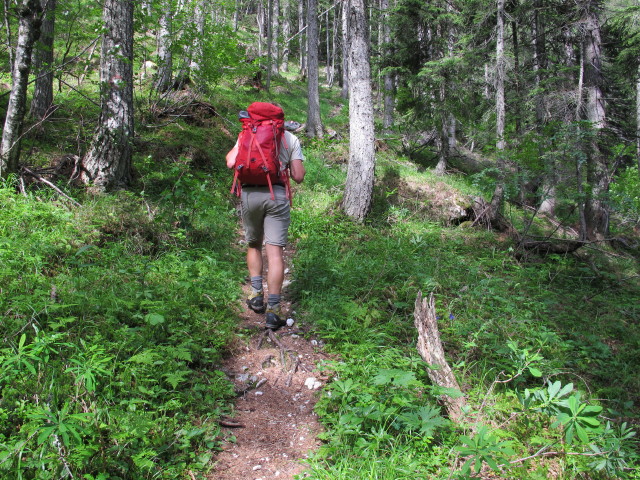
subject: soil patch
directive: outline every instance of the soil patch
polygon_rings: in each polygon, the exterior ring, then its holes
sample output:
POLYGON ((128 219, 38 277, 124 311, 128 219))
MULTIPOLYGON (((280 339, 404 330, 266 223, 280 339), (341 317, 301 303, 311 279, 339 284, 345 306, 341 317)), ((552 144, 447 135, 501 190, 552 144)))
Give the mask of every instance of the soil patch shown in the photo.
POLYGON ((221 421, 226 440, 210 478, 218 480, 265 480, 269 479, 290 480, 304 471, 305 467, 302 461, 319 446, 317 435, 322 429, 313 410, 321 387, 325 384, 328 378, 316 370, 316 366, 329 358, 322 350, 322 343, 313 337, 309 329, 299 326, 289 302, 285 299, 282 305, 284 314, 296 322, 290 327, 284 327, 270 335, 264 326, 264 315, 257 314, 245 308, 241 316, 240 328, 249 332, 248 341, 236 344, 233 355, 226 359, 222 368, 234 382, 238 396, 235 406, 235 416, 221 421))

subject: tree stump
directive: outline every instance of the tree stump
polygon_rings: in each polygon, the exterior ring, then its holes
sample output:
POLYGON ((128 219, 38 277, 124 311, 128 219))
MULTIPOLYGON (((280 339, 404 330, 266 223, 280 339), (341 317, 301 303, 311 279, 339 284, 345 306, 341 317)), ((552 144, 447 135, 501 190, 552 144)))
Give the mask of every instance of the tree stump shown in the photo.
MULTIPOLYGON (((414 323, 418 331, 417 349, 423 360, 429 364, 428 375, 432 382, 438 386, 461 391, 460 387, 445 357, 436 318, 434 295, 430 294, 429 299, 423 299, 422 292, 419 292, 415 303, 414 318, 414 323)), ((442 395, 441 399, 445 405, 450 419, 456 423, 463 416, 463 408, 466 404, 464 397, 454 397, 447 395, 442 395)))

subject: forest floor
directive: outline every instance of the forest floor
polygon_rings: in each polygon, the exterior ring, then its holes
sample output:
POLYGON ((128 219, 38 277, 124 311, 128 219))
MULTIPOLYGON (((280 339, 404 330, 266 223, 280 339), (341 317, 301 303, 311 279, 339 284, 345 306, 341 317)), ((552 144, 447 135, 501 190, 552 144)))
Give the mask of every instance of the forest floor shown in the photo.
MULTIPOLYGON (((264 328, 264 315, 254 313, 245 306, 241 314, 238 330, 247 334, 239 338, 230 350, 231 354, 224 362, 222 369, 234 383, 238 397, 235 403, 235 415, 222 421, 225 440, 222 451, 218 454, 215 467, 209 478, 217 480, 265 480, 270 479, 291 480, 305 470, 303 460, 320 445, 317 436, 322 429, 314 409, 320 390, 328 379, 327 373, 315 369, 330 357, 322 351, 322 343, 314 338, 308 328, 299 325, 297 319, 291 327, 286 326, 271 334, 264 328)), ((296 318, 290 303, 286 297, 286 286, 289 279, 285 279, 283 311, 287 318, 296 318)), ((290 258, 292 252, 286 250, 285 257, 290 258)), ((250 288, 247 284, 244 294, 248 294, 250 288)))

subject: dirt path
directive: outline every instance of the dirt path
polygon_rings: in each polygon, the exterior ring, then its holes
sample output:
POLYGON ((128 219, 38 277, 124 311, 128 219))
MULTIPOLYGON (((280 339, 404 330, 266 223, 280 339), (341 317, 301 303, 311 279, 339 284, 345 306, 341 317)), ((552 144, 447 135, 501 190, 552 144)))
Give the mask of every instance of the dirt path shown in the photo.
MULTIPOLYGON (((245 308, 241 316, 239 328, 248 331, 248 342, 238 342, 231 357, 224 363, 223 370, 233 379, 238 395, 233 418, 226 419, 223 430, 227 440, 222 451, 217 457, 216 467, 209 478, 219 480, 266 480, 271 479, 290 480, 306 468, 301 461, 307 457, 308 453, 318 447, 317 435, 322 429, 313 410, 320 389, 327 379, 315 367, 328 357, 322 352, 322 345, 296 322, 292 327, 284 327, 270 336, 264 327, 264 317, 245 308)), ((289 303, 285 301, 282 305, 287 318, 295 318, 289 303)))

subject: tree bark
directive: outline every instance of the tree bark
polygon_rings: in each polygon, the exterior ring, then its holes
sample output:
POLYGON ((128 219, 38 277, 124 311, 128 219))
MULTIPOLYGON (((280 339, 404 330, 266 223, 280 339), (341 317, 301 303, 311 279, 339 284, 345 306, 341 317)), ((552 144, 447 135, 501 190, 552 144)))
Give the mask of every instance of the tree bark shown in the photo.
POLYGON ((349 22, 349 0, 343 0, 341 4, 342 6, 342 84, 341 97, 345 99, 348 98, 349 90, 349 41, 350 37, 349 22))
MULTIPOLYGON (((383 88, 384 92, 383 109, 383 128, 386 130, 390 129, 393 124, 394 118, 395 99, 394 96, 394 84, 392 74, 386 71, 383 76, 383 88)), ((390 55, 391 36, 389 6, 389 0, 381 0, 381 8, 383 13, 382 26, 382 34, 383 50, 386 56, 390 55)))
POLYGON ((8 56, 9 63, 11 70, 12 75, 15 61, 14 63, 14 54, 12 46, 12 36, 10 20, 9 13, 9 0, 4 0, 3 5, 3 20, 6 33, 5 42, 6 40, 6 49, 8 56))
MULTIPOLYGON (((428 300, 422 298, 422 292, 419 292, 415 302, 414 323, 418 331, 417 351, 428 365, 427 372, 431 382, 438 386, 462 392, 453 372, 446 359, 440 336, 435 309, 434 295, 431 293, 428 300)), ((448 395, 443 395, 442 400, 452 421, 457 422, 463 417, 466 402, 463 396, 454 398, 448 395)))
POLYGON ((289 37, 291 32, 291 28, 290 11, 291 0, 282 0, 282 36, 284 41, 282 48, 282 58, 281 67, 284 72, 288 72, 289 68, 289 37))
POLYGON ((273 71, 273 66, 274 60, 273 55, 274 51, 273 46, 273 31, 274 23, 273 19, 274 13, 274 0, 267 0, 267 17, 266 21, 267 31, 267 74, 266 87, 267 93, 270 89, 271 78, 273 71))
POLYGON ((593 0, 589 5, 584 22, 585 33, 584 42, 584 82, 586 94, 586 116, 596 134, 591 146, 591 152, 587 160, 587 181, 589 188, 585 206, 586 229, 586 238, 593 241, 603 240, 609 234, 609 211, 606 197, 608 193, 610 180, 607 162, 600 144, 601 131, 606 125, 606 107, 603 92, 602 61, 600 27, 598 12, 601 2, 593 0))
MULTIPOLYGON (((306 34, 300 33, 299 38, 299 61, 300 77, 305 79, 307 70, 306 47, 306 34)), ((301 32, 305 29, 305 9, 304 11, 305 1, 298 1, 298 31, 301 32)))
POLYGON ((496 58, 496 142, 497 166, 500 173, 495 187, 488 214, 488 218, 491 223, 495 222, 498 217, 501 206, 503 201, 505 189, 505 182, 504 178, 506 169, 504 156, 505 142, 504 136, 505 126, 505 65, 504 42, 504 34, 505 0, 497 0, 496 58))
POLYGON ((203 41, 205 33, 207 13, 207 6, 211 4, 205 0, 195 0, 193 16, 197 34, 190 50, 190 61, 189 68, 191 73, 197 78, 201 72, 201 67, 205 61, 204 56, 204 50, 203 41))
POLYGON ((35 76, 35 83, 33 96, 31 104, 30 114, 34 119, 41 120, 46 117, 53 103, 53 74, 55 15, 56 0, 40 0, 43 11, 43 19, 41 27, 40 39, 35 45, 35 49, 33 57, 33 68, 35 76))
POLYGON ((636 86, 636 138, 636 157, 639 176, 640 174, 640 64, 637 71, 636 86))
POLYGON ((349 117, 350 147, 349 160, 343 205, 343 209, 347 215, 358 222, 362 222, 371 209, 374 181, 375 159, 374 135, 373 102, 370 77, 369 50, 369 43, 364 0, 351 0, 348 7, 350 35, 348 72, 349 96, 349 117))
POLYGON ((156 84, 157 90, 161 92, 167 91, 172 86, 173 66, 172 43, 173 13, 171 0, 162 0, 161 7, 162 11, 160 16, 157 37, 158 63, 158 70, 156 84))
POLYGON ((26 99, 29 73, 31 68, 32 50, 40 32, 42 10, 39 0, 24 0, 19 11, 19 29, 12 78, 12 87, 8 102, 0 149, 0 178, 6 178, 8 174, 17 172, 20 153, 22 131, 26 109, 26 99))
POLYGON ((131 181, 131 163, 134 134, 133 99, 133 16, 134 4, 133 0, 104 0, 103 19, 105 25, 102 44, 100 71, 101 97, 101 112, 97 129, 90 148, 83 160, 81 180, 84 184, 92 185, 96 192, 125 186, 131 181))
POLYGON ((308 90, 308 108, 306 132, 308 137, 323 137, 323 127, 320 115, 319 92, 319 71, 318 48, 319 39, 318 34, 317 0, 308 0, 307 21, 307 46, 308 70, 307 74, 308 90))

